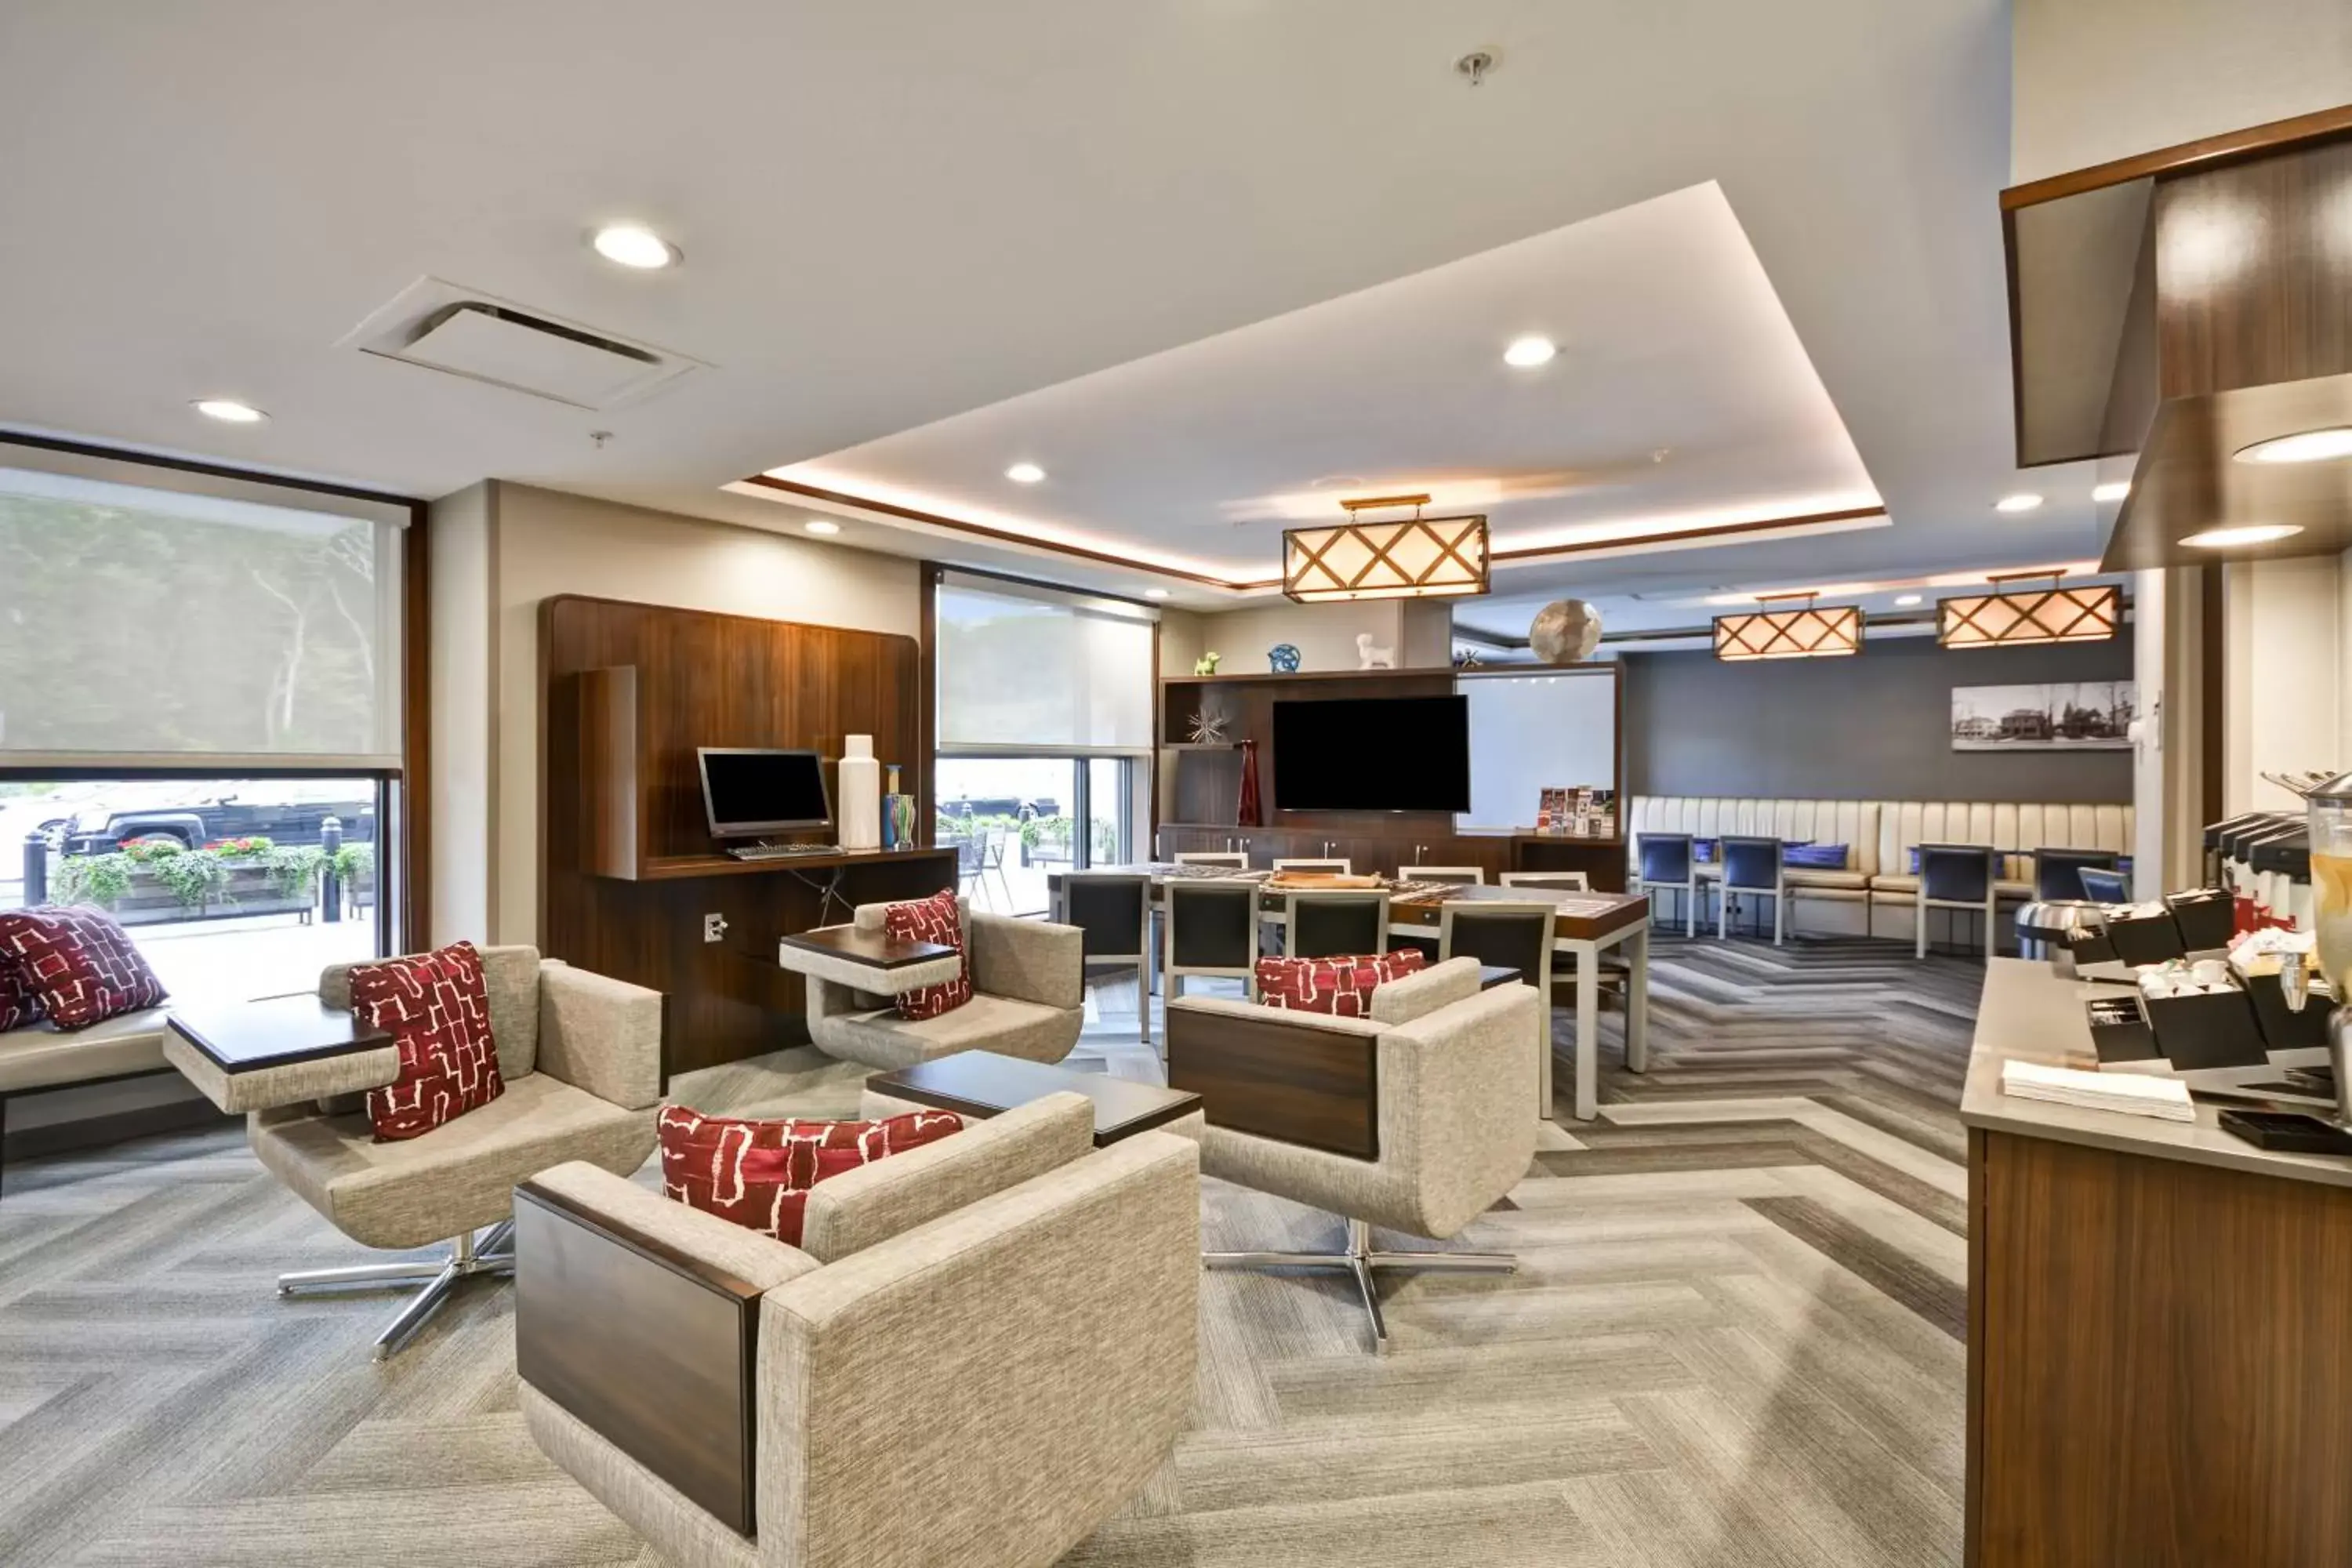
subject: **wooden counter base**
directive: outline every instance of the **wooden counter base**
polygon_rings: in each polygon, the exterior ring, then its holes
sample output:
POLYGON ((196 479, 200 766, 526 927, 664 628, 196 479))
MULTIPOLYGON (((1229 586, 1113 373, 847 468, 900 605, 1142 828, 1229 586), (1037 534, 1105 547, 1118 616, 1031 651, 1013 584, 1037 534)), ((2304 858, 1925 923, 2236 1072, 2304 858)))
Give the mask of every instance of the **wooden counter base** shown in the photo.
POLYGON ((1968 1563, 1974 1568, 2248 1568, 2352 1563, 2352 1190, 1976 1128, 1970 1131, 1970 1298, 1968 1563))

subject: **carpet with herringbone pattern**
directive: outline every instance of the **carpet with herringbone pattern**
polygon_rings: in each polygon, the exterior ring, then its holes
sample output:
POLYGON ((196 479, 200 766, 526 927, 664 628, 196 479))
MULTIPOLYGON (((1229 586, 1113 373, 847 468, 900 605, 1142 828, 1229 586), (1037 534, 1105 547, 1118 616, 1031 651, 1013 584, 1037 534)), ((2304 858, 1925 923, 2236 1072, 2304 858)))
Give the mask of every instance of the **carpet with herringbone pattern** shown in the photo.
MULTIPOLYGON (((1389 1288, 1392 1353, 1370 1356, 1360 1309, 1339 1279, 1219 1274, 1202 1278, 1202 1368, 1195 1425, 1154 1483, 1068 1560, 1093 1568, 1642 1564, 1655 1568, 1947 1564, 1959 1560, 1962 1474, 1966 1179, 1955 1106, 1981 967, 1860 941, 1766 945, 1656 941, 1650 1073, 1621 1070, 1616 1015, 1604 1020, 1603 1117, 1548 1134, 1528 1178, 1456 1244, 1519 1255, 1513 1278, 1411 1278, 1389 1288)), ((9 1167, 0 1214, 0 1564, 626 1564, 656 1562, 633 1534, 538 1455, 517 1415, 509 1292, 478 1280, 399 1358, 377 1366, 366 1346, 396 1301, 384 1294, 278 1300, 278 1270, 365 1258, 262 1172, 228 1125, 9 1167)), ((801 1051, 679 1079, 675 1097, 712 1110, 783 1099, 820 1114, 854 1109, 857 1074, 801 1051)), ((1337 1239, 1336 1219, 1213 1182, 1203 1221, 1211 1247, 1305 1247, 1337 1239)))

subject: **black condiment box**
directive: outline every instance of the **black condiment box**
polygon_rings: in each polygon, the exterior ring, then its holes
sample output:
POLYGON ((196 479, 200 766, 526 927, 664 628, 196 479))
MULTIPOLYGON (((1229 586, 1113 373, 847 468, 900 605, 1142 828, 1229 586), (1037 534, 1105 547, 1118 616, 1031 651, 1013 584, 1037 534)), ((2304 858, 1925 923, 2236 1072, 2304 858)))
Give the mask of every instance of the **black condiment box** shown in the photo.
POLYGON ((2078 929, 2069 933, 2067 939, 2068 949, 2077 967, 2100 963, 2110 963, 2119 960, 2114 940, 2104 927, 2078 929))
POLYGON ((2162 1060, 2137 995, 2100 997, 2084 1003, 2094 1048, 2101 1067, 2162 1060))
POLYGON ((2263 1038, 2247 992, 2234 987, 2224 992, 2140 998, 2158 1047, 2177 1072, 2268 1066, 2263 1038))
POLYGON ((2298 1013, 2288 1005, 2280 976, 2276 973, 2247 975, 2243 982, 2264 1041, 2272 1052, 2326 1047, 2326 1019, 2336 1002, 2324 987, 2315 986, 2303 1011, 2298 1013))
POLYGON ((2179 927, 2168 909, 2161 914, 2110 916, 2105 928, 2118 959, 2131 965, 2159 963, 2185 956, 2188 950, 2179 927))
POLYGON ((2203 889, 2167 894, 2164 900, 2178 928, 2186 952, 2209 952, 2229 948, 2235 938, 2234 903, 2230 894, 2219 889, 2203 889))

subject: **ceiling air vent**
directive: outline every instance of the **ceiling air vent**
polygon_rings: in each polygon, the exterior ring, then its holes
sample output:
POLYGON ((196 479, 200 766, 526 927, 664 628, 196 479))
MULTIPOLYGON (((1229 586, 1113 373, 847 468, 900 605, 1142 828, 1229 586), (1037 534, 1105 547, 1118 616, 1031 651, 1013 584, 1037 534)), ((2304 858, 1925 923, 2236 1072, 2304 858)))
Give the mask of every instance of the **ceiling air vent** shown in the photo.
POLYGON ((340 345, 590 410, 605 410, 636 401, 702 365, 686 356, 614 337, 432 278, 420 279, 342 340, 340 345))

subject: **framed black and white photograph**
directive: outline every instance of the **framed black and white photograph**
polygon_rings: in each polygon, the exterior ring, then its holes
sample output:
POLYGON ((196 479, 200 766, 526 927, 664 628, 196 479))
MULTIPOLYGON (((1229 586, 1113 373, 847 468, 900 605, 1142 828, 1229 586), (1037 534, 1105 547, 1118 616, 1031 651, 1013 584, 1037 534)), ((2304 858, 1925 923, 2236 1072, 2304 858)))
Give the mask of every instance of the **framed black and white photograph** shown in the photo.
POLYGON ((2129 727, 2137 712, 2136 682, 2111 681, 1953 688, 1951 702, 1952 750, 1971 752, 2122 750, 2130 748, 2129 727))

